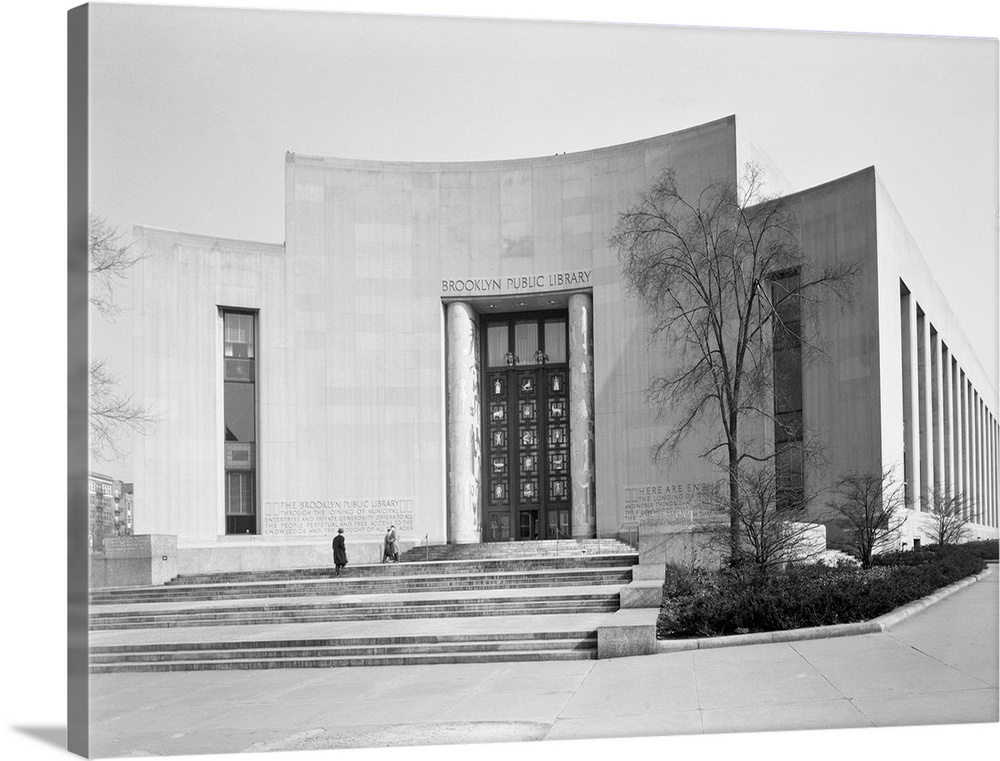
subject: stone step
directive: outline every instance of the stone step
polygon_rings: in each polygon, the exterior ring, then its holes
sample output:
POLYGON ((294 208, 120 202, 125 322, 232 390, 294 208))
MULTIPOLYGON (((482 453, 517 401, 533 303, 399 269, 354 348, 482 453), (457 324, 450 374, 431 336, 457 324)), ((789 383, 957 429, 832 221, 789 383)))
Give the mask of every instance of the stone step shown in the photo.
POLYGON ((348 656, 357 657, 446 653, 454 654, 474 652, 507 652, 557 650, 584 650, 597 648, 596 635, 586 637, 537 639, 527 638, 500 641, 472 640, 463 642, 395 644, 390 642, 372 645, 336 645, 322 646, 299 645, 264 648, 197 650, 180 647, 155 651, 133 652, 116 652, 90 655, 92 665, 213 661, 256 660, 286 658, 311 659, 348 656))
POLYGON ((91 648, 90 673, 120 673, 125 672, 332 667, 364 665, 409 665, 421 663, 452 663, 571 659, 591 659, 596 657, 597 640, 596 632, 588 630, 565 631, 478 633, 451 635, 401 635, 385 637, 348 637, 339 639, 263 640, 240 642, 204 642, 98 646, 91 648))
POLYGON ((219 611, 194 613, 181 615, 171 612, 148 615, 123 614, 90 619, 89 631, 178 627, 284 624, 353 621, 396 620, 416 618, 528 615, 560 615, 617 611, 619 604, 616 594, 612 598, 562 601, 552 598, 511 602, 497 601, 468 604, 455 603, 445 604, 408 605, 388 604, 376 608, 302 609, 283 611, 260 611, 233 613, 219 611))
POLYGON ((418 562, 427 560, 508 558, 513 557, 557 557, 586 556, 596 554, 635 554, 635 547, 617 539, 583 539, 579 540, 564 539, 556 540, 519 541, 446 545, 415 546, 400 556, 401 562, 418 562))
POLYGON ((91 596, 91 604, 95 606, 173 602, 292 597, 484 590, 582 586, 621 585, 631 581, 631 567, 605 567, 594 569, 577 569, 559 572, 531 571, 520 573, 498 573, 359 579, 344 577, 329 581, 255 583, 125 589, 96 593, 91 596))
POLYGON ((320 668, 368 666, 477 663, 518 662, 550 660, 591 660, 596 658, 597 649, 584 648, 500 651, 492 650, 476 651, 370 655, 351 655, 324 657, 243 659, 229 660, 196 660, 144 663, 123 663, 92 664, 89 669, 91 674, 112 673, 188 671, 203 670, 237 670, 295 668, 320 668))
MULTIPOLYGON (((407 562, 352 566, 348 566, 347 573, 352 578, 436 575, 462 573, 480 573, 582 568, 618 567, 635 565, 638 561, 637 553, 633 550, 629 553, 560 557, 537 557, 442 559, 425 562, 418 557, 407 562)), ((170 586, 277 581, 293 581, 334 578, 334 570, 331 566, 310 568, 181 575, 166 584, 170 586)), ((107 590, 111 592, 122 590, 107 590)))
POLYGON ((441 645, 491 642, 500 643, 530 639, 537 641, 555 639, 588 640, 596 637, 596 632, 592 628, 563 630, 479 632, 436 634, 395 634, 388 636, 354 636, 296 639, 216 640, 212 641, 156 642, 137 644, 92 645, 89 653, 100 655, 115 653, 139 653, 184 650, 194 651, 209 650, 217 651, 296 647, 326 648, 331 647, 357 647, 391 645, 441 645))

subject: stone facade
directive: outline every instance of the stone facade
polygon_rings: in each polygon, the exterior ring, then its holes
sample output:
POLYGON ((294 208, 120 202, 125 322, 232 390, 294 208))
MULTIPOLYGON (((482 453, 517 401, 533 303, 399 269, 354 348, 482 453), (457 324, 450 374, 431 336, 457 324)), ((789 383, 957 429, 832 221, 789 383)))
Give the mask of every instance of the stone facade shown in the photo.
MULTIPOLYGON (((330 537, 342 526, 359 557, 377 556, 377 543, 391 522, 406 544, 482 541, 484 529, 484 321, 497 314, 565 314, 568 346, 571 533, 575 536, 627 534, 648 510, 685 504, 718 474, 700 458, 698 436, 673 460, 654 462, 649 453, 668 423, 649 409, 644 392, 651 376, 669 366, 670 356, 647 345, 649 317, 624 291, 618 262, 607 242, 619 215, 664 169, 673 168, 682 193, 692 198, 711 183, 736 181, 736 119, 731 117, 676 133, 594 151, 530 159, 467 163, 394 163, 286 155, 286 241, 275 246, 137 227, 145 251, 134 289, 136 396, 161 419, 154 434, 136 441, 136 533, 177 536, 179 567, 187 570, 309 565, 326 556, 330 537), (222 311, 245 310, 256 317, 256 536, 225 536, 226 505, 222 311)), ((975 395, 964 419, 981 425, 968 440, 981 448, 975 482, 983 498, 982 532, 996 536, 996 390, 983 373, 871 169, 792 196, 805 251, 818 262, 849 258, 863 262, 863 285, 852 311, 831 304, 824 315, 827 360, 804 368, 805 425, 829 441, 829 471, 806 474, 817 486, 842 471, 903 460, 900 279, 935 320, 929 351, 958 356, 975 395)), ((944 401, 936 437, 929 438, 940 483, 958 465, 958 449, 944 445, 944 401)))

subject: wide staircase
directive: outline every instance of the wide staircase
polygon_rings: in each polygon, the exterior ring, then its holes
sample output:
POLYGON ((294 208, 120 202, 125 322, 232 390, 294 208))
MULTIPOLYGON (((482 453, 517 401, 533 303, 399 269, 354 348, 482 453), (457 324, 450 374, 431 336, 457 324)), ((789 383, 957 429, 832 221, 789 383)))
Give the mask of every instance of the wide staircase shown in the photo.
POLYGON ((619 590, 631 581, 636 549, 617 540, 593 539, 444 546, 417 546, 402 555, 399 563, 350 567, 338 578, 327 568, 180 576, 164 586, 94 590, 90 598, 90 672, 249 669, 596 658, 596 630, 599 622, 619 608, 619 590))

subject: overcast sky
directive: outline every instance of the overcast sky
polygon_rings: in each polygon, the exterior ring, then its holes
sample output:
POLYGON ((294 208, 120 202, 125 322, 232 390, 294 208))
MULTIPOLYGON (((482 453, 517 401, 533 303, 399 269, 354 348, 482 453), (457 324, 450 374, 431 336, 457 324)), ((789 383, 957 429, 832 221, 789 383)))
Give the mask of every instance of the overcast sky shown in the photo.
MULTIPOLYGON (((92 209, 123 229, 147 225, 224 237, 280 243, 284 240, 284 152, 386 160, 492 160, 578 151, 650 137, 736 114, 740 145, 767 159, 772 175, 787 190, 802 190, 874 164, 991 377, 997 378, 997 149, 997 46, 994 40, 714 29, 616 24, 563 23, 170 7, 95 5, 91 25, 91 145, 92 209)), ((95 353, 112 357, 129 383, 128 313, 111 325, 95 320, 92 336, 95 353)))

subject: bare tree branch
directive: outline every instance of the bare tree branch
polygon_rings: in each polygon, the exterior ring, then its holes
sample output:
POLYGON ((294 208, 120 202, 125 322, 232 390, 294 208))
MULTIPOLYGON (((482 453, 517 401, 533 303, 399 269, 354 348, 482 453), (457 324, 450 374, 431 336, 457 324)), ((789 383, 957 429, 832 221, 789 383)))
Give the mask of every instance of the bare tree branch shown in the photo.
POLYGON ((115 288, 125 280, 132 268, 142 257, 134 251, 134 243, 122 243, 123 235, 116 227, 112 227, 102 218, 91 214, 89 220, 89 256, 90 302, 106 319, 112 319, 121 311, 114 299, 115 288))
POLYGON ((748 163, 741 185, 721 184, 707 187, 692 204, 680 194, 672 169, 663 173, 633 206, 621 213, 609 243, 618 255, 627 292, 647 309, 652 319, 650 341, 663 340, 671 356, 671 371, 650 381, 646 399, 651 405, 674 413, 670 427, 653 449, 655 457, 672 456, 681 444, 714 410, 718 415, 717 438, 710 440, 702 456, 707 458, 724 448, 729 481, 731 558, 739 557, 741 501, 745 496, 739 468, 745 459, 763 462, 773 459, 752 437, 741 436, 741 423, 755 415, 773 420, 777 429, 784 427, 801 438, 801 423, 782 423, 774 413, 775 391, 780 388, 772 342, 779 340, 795 345, 802 357, 820 351, 815 318, 819 306, 831 299, 848 302, 858 268, 854 265, 808 266, 796 236, 796 219, 782 198, 765 198, 761 193, 763 172, 759 166, 748 163), (783 315, 795 306, 798 323, 787 323, 783 315))
MULTIPOLYGON (((106 359, 92 359, 89 368, 89 421, 91 454, 102 460, 121 459, 124 455, 119 445, 123 436, 130 434, 149 434, 155 422, 155 417, 146 407, 133 401, 132 395, 118 391, 119 378, 110 371, 106 359)), ((114 300, 115 287, 126 279, 131 269, 142 257, 134 251, 132 243, 122 244, 122 234, 103 219, 92 214, 90 218, 89 249, 90 302, 102 316, 112 321, 121 310, 114 300)))
POLYGON ((927 489, 924 504, 929 506, 927 512, 933 542, 939 544, 957 544, 965 540, 969 532, 968 523, 968 516, 972 514, 972 503, 964 492, 951 493, 938 487, 927 489))
POLYGON ((844 547, 857 556, 864 568, 869 568, 874 554, 881 549, 890 547, 906 520, 905 494, 903 484, 896 482, 891 467, 879 471, 852 473, 842 477, 834 489, 834 496, 828 504, 834 522, 844 530, 844 547))
POLYGON ((90 444, 91 452, 102 459, 120 459, 123 455, 118 443, 126 432, 144 435, 150 432, 155 422, 155 417, 144 407, 134 402, 130 395, 118 393, 118 378, 109 371, 105 360, 96 360, 91 362, 89 369, 89 398, 90 444))

